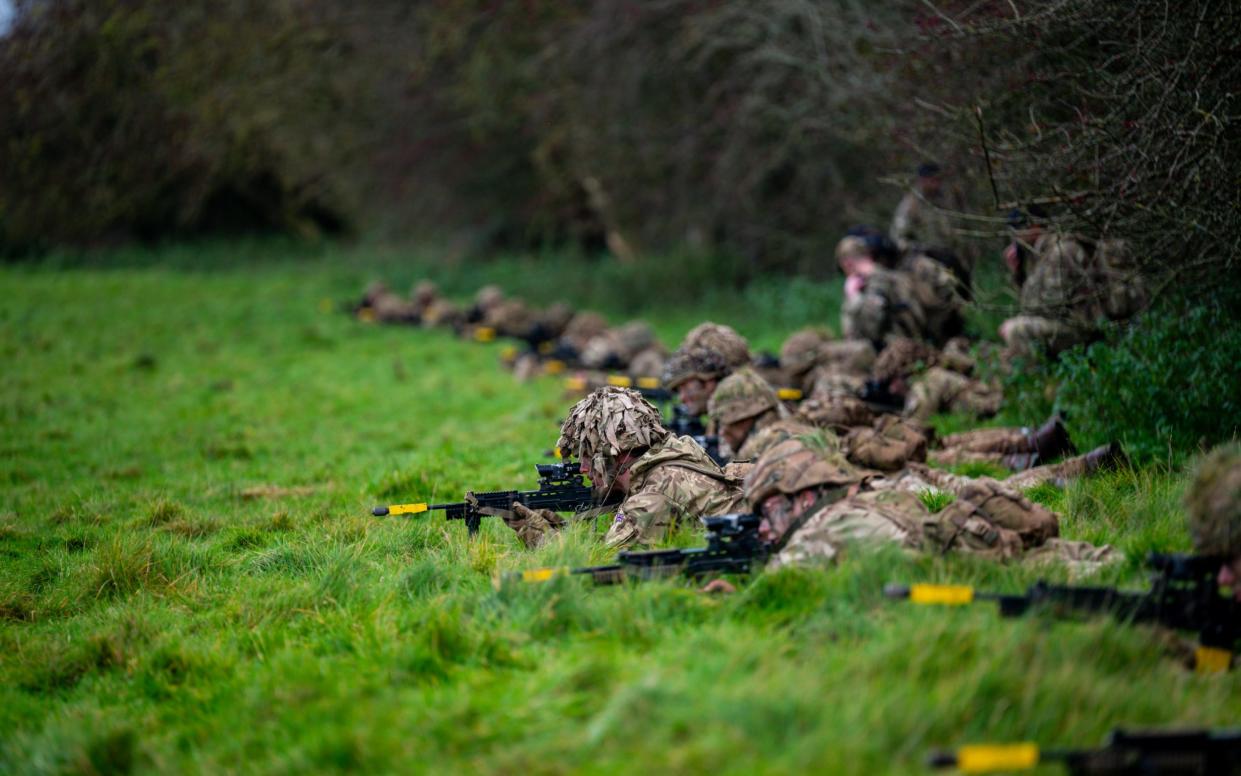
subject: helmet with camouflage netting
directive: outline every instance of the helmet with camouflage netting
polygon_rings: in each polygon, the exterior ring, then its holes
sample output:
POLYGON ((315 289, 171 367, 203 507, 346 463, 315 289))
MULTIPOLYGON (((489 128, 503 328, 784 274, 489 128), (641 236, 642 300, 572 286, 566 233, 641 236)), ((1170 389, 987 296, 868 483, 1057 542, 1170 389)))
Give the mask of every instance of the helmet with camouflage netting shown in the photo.
POLYGON ((717 352, 732 370, 750 364, 751 356, 748 341, 731 327, 711 322, 704 322, 693 329, 686 335, 678 350, 688 351, 694 348, 705 348, 717 352))
POLYGON ((1215 449, 1199 463, 1185 497, 1190 532, 1197 553, 1230 558, 1241 556, 1241 444, 1234 443, 1215 449))
POLYGON ((557 445, 563 455, 590 462, 593 479, 606 487, 615 473, 615 462, 622 453, 653 446, 667 438, 669 433, 663 426, 659 411, 635 390, 610 386, 605 386, 596 390, 573 406, 561 429, 561 435, 557 445))
POLYGON ((808 434, 789 439, 773 447, 761 455, 745 479, 744 494, 751 508, 757 511, 763 501, 774 495, 781 494, 792 496, 805 489, 819 487, 844 487, 861 481, 864 474, 851 464, 825 434, 808 434))
POLYGON ((476 293, 474 300, 474 305, 481 310, 486 310, 499 304, 504 298, 504 294, 502 290, 498 285, 492 284, 488 284, 479 289, 476 293))
POLYGON ((661 382, 666 389, 673 390, 690 379, 699 379, 704 381, 719 380, 728 374, 730 370, 722 355, 716 350, 705 348, 680 349, 670 357, 664 366, 661 382))
POLYGON ((780 407, 780 402, 775 390, 752 369, 746 368, 733 373, 721 381, 708 402, 708 412, 711 418, 718 423, 727 425, 757 416, 780 407))
POLYGON ((424 279, 414 285, 411 291, 411 300, 419 306, 424 308, 437 298, 439 297, 439 290, 437 285, 432 280, 424 279))
POLYGON ((824 345, 831 340, 826 330, 811 327, 802 329, 790 335, 782 345, 780 353, 780 366, 792 375, 800 375, 811 369, 820 359, 824 345))

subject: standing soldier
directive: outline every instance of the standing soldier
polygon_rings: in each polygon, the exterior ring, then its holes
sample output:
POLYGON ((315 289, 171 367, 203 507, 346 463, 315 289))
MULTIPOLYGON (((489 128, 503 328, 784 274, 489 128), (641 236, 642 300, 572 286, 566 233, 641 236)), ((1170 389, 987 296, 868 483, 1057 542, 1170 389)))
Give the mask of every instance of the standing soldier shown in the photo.
MULTIPOLYGON (((605 539, 607 547, 616 549, 658 544, 677 523, 736 511, 742 501, 739 483, 725 474, 690 437, 675 437, 663 427, 659 411, 634 390, 609 386, 597 390, 574 405, 563 425, 557 446, 566 455, 579 459, 582 471, 605 502, 610 493, 624 496, 605 539)), ((499 514, 528 548, 540 545, 549 534, 565 526, 565 521, 550 510, 533 510, 517 504, 512 513, 499 514)))
POLYGON ((889 234, 901 251, 907 253, 928 248, 949 249, 952 244, 951 235, 951 226, 948 213, 954 207, 949 202, 943 185, 942 170, 935 162, 924 162, 918 166, 913 188, 904 195, 897 207, 892 219, 889 234))

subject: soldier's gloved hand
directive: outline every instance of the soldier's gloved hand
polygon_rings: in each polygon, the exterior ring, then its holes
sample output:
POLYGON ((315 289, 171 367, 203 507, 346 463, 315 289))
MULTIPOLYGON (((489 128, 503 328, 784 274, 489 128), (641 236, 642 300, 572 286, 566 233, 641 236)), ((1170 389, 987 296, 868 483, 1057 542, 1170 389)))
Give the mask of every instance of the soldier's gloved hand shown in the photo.
POLYGON ((508 517, 503 517, 506 524, 515 531, 518 537, 526 547, 532 549, 541 545, 547 536, 566 525, 566 521, 555 513, 547 509, 533 510, 518 502, 508 517))
POLYGON ((479 507, 477 499, 473 492, 467 492, 465 495, 465 501, 477 509, 479 513, 488 516, 501 518, 507 523, 515 517, 513 511, 492 507, 479 507))

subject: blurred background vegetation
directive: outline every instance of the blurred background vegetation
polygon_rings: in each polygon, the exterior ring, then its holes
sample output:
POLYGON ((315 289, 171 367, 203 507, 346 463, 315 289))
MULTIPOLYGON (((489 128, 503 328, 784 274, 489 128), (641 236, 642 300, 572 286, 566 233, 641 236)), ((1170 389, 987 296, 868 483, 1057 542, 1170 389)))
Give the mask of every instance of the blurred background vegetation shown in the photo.
POLYGON ((1236 31, 1241 13, 1234 3, 1191 0, 1176 7, 1111 0, 967 2, 819 0, 595 0, 591 2, 459 0, 212 0, 13 0, 14 15, 0 48, 0 248, 10 255, 64 245, 91 246, 201 234, 272 231, 307 237, 354 234, 443 239, 463 256, 554 246, 631 261, 639 255, 687 249, 734 254, 754 269, 826 273, 826 252, 852 222, 885 223, 915 164, 931 158, 945 165, 962 201, 958 236, 994 254, 1006 210, 1014 204, 1043 203, 1076 231, 1128 237, 1151 272, 1204 279, 1230 268, 1241 237, 1236 31))
MULTIPOLYGON (((14 0, 0 46, 0 258, 78 263, 95 249, 275 234, 301 245, 364 237, 366 244, 434 246, 435 257, 396 272, 472 279, 470 267, 485 261, 503 275, 498 257, 526 256, 557 274, 513 289, 627 311, 678 303, 685 288, 719 287, 718 299, 782 299, 783 275, 824 282, 833 274, 830 249, 851 223, 885 224, 918 162, 942 163, 961 211, 953 218, 960 252, 983 257, 977 277, 998 281, 979 295, 970 333, 990 335, 1013 301, 996 261, 1009 208, 1039 204, 1074 233, 1127 239, 1155 292, 1156 307, 1133 328, 1114 330, 1107 340, 1011 378, 1015 411, 1028 421, 1054 404, 1096 427, 1089 437, 1151 432, 1134 444, 1146 456, 1235 434, 1236 398, 1241 392, 1237 256, 1241 254, 1241 62, 1236 42, 1241 6, 1220 0, 1190 0, 1175 7, 1118 0, 883 0, 594 0, 577 4, 549 0, 282 0, 14 0)), ((194 260, 233 265, 226 250, 209 249, 194 260)), ((817 305, 818 291, 792 297, 817 305)))

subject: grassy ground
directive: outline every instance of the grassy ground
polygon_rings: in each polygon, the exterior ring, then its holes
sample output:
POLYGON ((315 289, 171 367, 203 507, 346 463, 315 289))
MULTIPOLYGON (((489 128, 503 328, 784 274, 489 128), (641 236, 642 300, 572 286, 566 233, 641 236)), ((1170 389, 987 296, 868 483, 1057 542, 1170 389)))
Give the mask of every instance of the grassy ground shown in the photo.
MULTIPOLYGON (((710 598, 679 582, 595 591, 568 580, 533 588, 495 590, 491 578, 502 570, 603 560, 587 525, 537 554, 522 550, 503 526, 490 522, 472 543, 460 524, 369 517, 370 504, 397 499, 458 499, 467 488, 534 487, 534 469, 569 404, 550 379, 520 386, 495 366, 499 347, 459 343, 443 333, 361 326, 321 304, 353 295, 374 274, 409 281, 419 272, 397 253, 329 250, 303 254, 240 245, 224 269, 207 270, 200 254, 218 245, 0 270, 5 302, 0 307, 0 680, 0 770, 7 773, 334 770, 601 772, 668 771, 910 773, 931 747, 987 739, 1035 739, 1047 744, 1094 744, 1115 725, 1221 724, 1241 714, 1238 677, 1197 678, 1161 655, 1150 630, 1095 622, 1001 621, 989 607, 937 612, 884 602, 880 589, 889 580, 965 580, 1011 591, 1034 580, 1034 571, 955 559, 909 559, 893 553, 850 556, 838 567, 760 575, 731 598, 710 598)), ((578 286, 614 313, 635 308, 650 294, 662 305, 647 312, 670 343, 705 315, 734 324, 764 347, 807 320, 835 321, 834 292, 821 284, 757 281, 728 291, 685 294, 674 308, 660 290, 604 269, 578 286)), ((1152 547, 1184 549, 1179 475, 1151 469, 1034 494, 1062 513, 1067 536, 1114 543, 1136 558, 1152 547)), ((491 278, 550 295, 538 264, 512 261, 478 272, 440 270, 445 285, 461 292, 491 278)), ((1138 561, 1109 573, 1104 581, 1141 584, 1138 561)))

